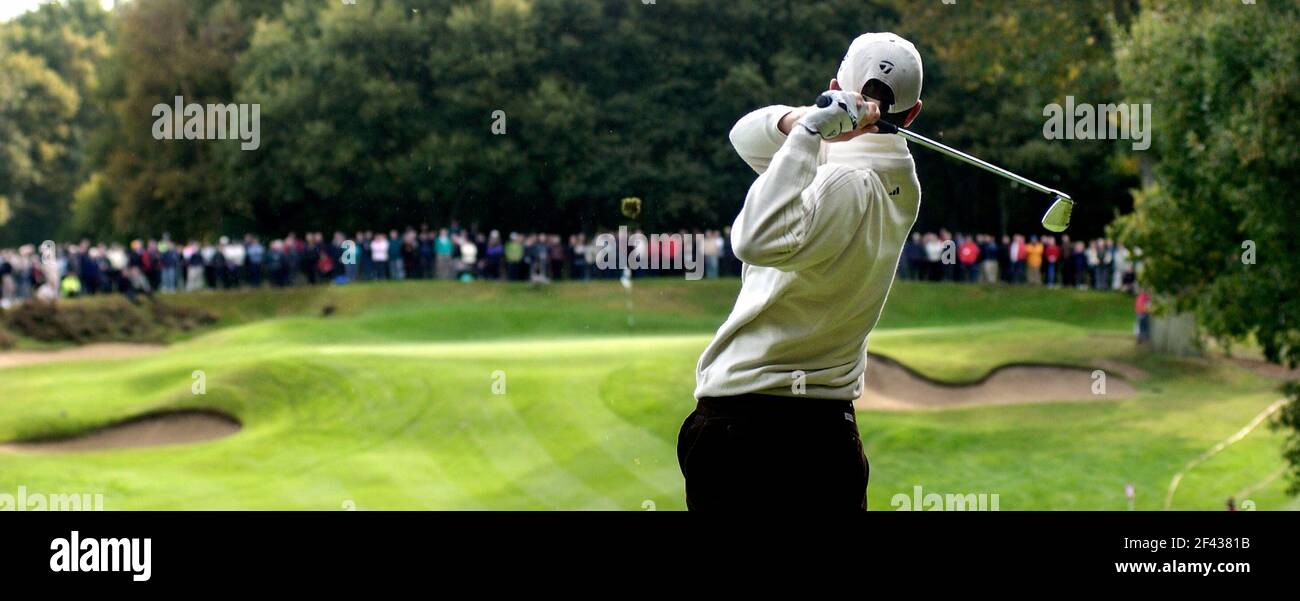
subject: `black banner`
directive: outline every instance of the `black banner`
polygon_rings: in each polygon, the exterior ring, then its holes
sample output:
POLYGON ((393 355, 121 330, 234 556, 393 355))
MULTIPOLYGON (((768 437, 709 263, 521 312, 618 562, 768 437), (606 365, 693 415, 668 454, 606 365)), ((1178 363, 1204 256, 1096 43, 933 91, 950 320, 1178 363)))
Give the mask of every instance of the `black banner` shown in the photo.
POLYGON ((1156 512, 942 513, 877 512, 861 516, 796 516, 772 512, 733 517, 661 512, 621 513, 257 512, 14 512, 0 514, 6 544, 0 545, 0 563, 10 584, 191 591, 196 583, 206 590, 239 590, 265 582, 289 583, 306 590, 376 582, 426 584, 435 573, 440 587, 521 584, 501 573, 551 578, 578 572, 646 578, 645 587, 704 566, 782 567, 772 577, 831 566, 857 566, 865 573, 926 582, 937 574, 999 580, 1064 579, 1084 587, 1134 584, 1182 587, 1236 586, 1283 578, 1293 568, 1291 545, 1300 522, 1293 513, 1156 512))

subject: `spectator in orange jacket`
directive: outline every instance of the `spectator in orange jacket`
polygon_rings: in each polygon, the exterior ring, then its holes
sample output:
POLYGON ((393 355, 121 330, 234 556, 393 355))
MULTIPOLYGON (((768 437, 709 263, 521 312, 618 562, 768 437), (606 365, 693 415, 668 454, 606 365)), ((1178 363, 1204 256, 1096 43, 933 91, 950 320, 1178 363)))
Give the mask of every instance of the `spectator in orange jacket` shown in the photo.
POLYGON ((1042 285, 1042 269, 1044 250, 1044 244, 1038 240, 1037 236, 1031 236, 1029 243, 1025 245, 1026 262, 1027 270, 1027 280, 1030 285, 1042 285))

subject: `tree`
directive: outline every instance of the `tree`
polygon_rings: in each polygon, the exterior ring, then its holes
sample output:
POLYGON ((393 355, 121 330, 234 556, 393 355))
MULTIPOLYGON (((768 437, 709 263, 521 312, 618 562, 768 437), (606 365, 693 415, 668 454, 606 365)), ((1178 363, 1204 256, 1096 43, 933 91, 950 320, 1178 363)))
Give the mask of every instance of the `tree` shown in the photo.
MULTIPOLYGON (((1300 364, 1300 240, 1294 229, 1295 216, 1300 213, 1300 175, 1295 168, 1300 159, 1300 56, 1293 34, 1300 26, 1300 7, 1291 2, 1217 8, 1190 3, 1151 1, 1117 50, 1118 67, 1124 89, 1133 101, 1154 103, 1153 183, 1136 194, 1134 212, 1117 220, 1113 230, 1125 243, 1143 251, 1142 283, 1166 296, 1172 309, 1193 312, 1204 331, 1224 342, 1254 339, 1270 361, 1300 364)), ((1293 467, 1291 492, 1300 492, 1300 434, 1295 386, 1286 388, 1292 399, 1283 424, 1291 429, 1287 453, 1293 467)))
POLYGON ((105 142, 97 159, 104 194, 93 195, 111 206, 113 231, 127 235, 154 235, 167 231, 178 237, 215 234, 229 216, 247 215, 248 208, 227 192, 223 153, 239 144, 153 139, 154 105, 171 104, 178 95, 188 104, 245 102, 236 97, 232 71, 241 51, 247 46, 254 18, 269 5, 235 1, 139 0, 120 7, 115 23, 115 44, 108 63, 101 93, 108 108, 108 120, 100 135, 105 142))
POLYGON ((241 96, 262 106, 263 148, 250 152, 231 151, 228 156, 234 197, 248 204, 255 225, 271 232, 321 228, 382 227, 417 216, 418 184, 426 168, 425 157, 412 152, 431 129, 437 113, 429 107, 422 65, 441 29, 437 15, 407 9, 393 2, 319 7, 319 3, 294 2, 287 5, 282 18, 261 22, 239 64, 237 82, 241 96))
POLYGON ((107 14, 94 0, 71 0, 65 3, 42 4, 39 9, 0 25, 0 157, 0 236, 0 244, 48 239, 67 233, 69 223, 64 219, 73 191, 89 169, 87 154, 88 138, 100 122, 101 110, 90 98, 97 83, 96 72, 108 49, 107 14))

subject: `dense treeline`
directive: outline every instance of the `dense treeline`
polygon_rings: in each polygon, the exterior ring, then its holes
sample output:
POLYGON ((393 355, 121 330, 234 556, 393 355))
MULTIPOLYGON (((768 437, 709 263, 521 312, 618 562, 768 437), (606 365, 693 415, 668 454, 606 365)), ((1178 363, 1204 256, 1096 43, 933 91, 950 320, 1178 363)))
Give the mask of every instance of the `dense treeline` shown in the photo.
MULTIPOLYGON (((769 103, 807 104, 833 75, 847 43, 862 31, 894 30, 916 41, 927 61, 926 108, 916 128, 1086 198, 1077 224, 1082 233, 1097 233, 1116 211, 1127 209, 1138 166, 1116 141, 1050 142, 1042 138, 1043 106, 1070 94, 1100 102, 1116 101, 1117 78, 1111 65, 1110 32, 1131 20, 1137 1, 1095 0, 1054 4, 918 3, 901 0, 755 0, 735 3, 683 0, 646 4, 638 0, 377 0, 350 4, 304 0, 133 0, 106 14, 95 0, 65 0, 0 25, 0 153, 0 244, 83 235, 122 237, 169 230, 175 236, 367 227, 445 220, 567 232, 620 223, 617 200, 630 195, 644 198, 643 227, 662 229, 720 226, 732 218, 753 176, 729 149, 725 132, 745 111, 769 103), (260 104, 261 147, 243 152, 237 142, 156 141, 152 108, 179 95, 187 102, 260 104)), ((1032 230, 1042 199, 973 170, 918 152, 927 197, 922 226, 985 231, 1032 230)))

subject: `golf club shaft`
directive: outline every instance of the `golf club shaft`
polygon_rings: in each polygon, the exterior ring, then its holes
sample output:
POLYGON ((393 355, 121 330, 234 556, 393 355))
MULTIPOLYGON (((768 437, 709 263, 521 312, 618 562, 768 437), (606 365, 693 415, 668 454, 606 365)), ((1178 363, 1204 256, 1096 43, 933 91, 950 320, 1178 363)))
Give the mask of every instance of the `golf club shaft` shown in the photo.
POLYGON ((881 133, 895 133, 911 141, 946 155, 1016 182, 1041 192, 1055 195, 1069 199, 1069 196, 1061 192, 1047 187, 1002 168, 911 131, 896 126, 884 121, 879 121, 875 124, 881 133))

